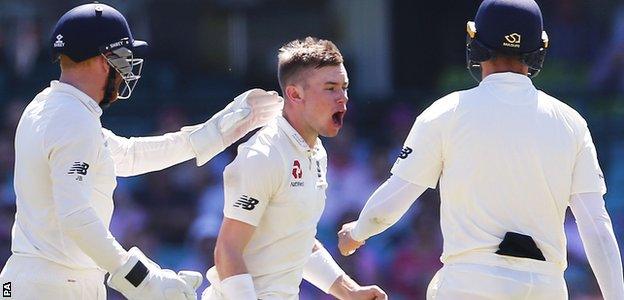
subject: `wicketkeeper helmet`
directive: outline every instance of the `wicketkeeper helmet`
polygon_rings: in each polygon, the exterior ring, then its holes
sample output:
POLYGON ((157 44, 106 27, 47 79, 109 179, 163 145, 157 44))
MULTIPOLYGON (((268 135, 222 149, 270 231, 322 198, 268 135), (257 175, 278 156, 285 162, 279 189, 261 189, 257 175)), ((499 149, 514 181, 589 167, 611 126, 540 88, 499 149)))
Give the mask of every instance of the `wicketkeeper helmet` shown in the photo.
POLYGON ((57 23, 51 37, 50 44, 53 61, 57 61, 60 55, 64 54, 76 62, 80 62, 98 55, 103 55, 111 66, 120 74, 124 81, 125 85, 119 94, 118 99, 125 99, 129 98, 139 78, 142 69, 143 59, 134 56, 143 56, 147 48, 147 42, 136 40, 133 37, 125 17, 118 11, 110 6, 96 2, 89 4, 81 5, 72 9, 64 14, 57 23))

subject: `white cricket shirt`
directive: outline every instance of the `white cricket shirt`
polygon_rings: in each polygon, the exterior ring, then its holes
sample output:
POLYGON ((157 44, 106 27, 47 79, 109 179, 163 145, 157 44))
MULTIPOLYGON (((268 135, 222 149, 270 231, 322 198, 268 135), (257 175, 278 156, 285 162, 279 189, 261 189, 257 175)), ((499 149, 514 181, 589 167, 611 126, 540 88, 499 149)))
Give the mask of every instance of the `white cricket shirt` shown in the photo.
POLYGON ((102 111, 96 102, 87 95, 70 85, 53 80, 50 86, 37 95, 24 111, 17 127, 15 142, 15 176, 14 183, 17 209, 12 234, 12 252, 16 255, 40 257, 75 269, 96 268, 95 262, 89 257, 68 237, 63 232, 59 224, 60 219, 91 205, 105 226, 109 226, 113 210, 113 191, 116 186, 116 176, 131 176, 161 169, 194 157, 195 153, 189 141, 189 132, 182 131, 157 137, 125 139, 101 128, 100 118, 102 111))
POLYGON ((606 193, 602 172, 598 164, 595 148, 585 121, 576 111, 558 100, 536 89, 527 76, 511 73, 498 73, 486 77, 477 88, 453 93, 435 102, 418 117, 392 170, 392 174, 417 185, 435 188, 439 179, 441 202, 441 225, 444 241, 442 263, 465 262, 489 264, 533 271, 535 260, 509 257, 494 254, 506 232, 510 231, 532 236, 544 255, 549 269, 563 272, 566 266, 566 241, 563 225, 565 213, 571 194, 594 192, 606 193))
MULTIPOLYGON (((311 255, 316 233, 316 228, 325 204, 327 156, 319 138, 311 149, 284 117, 279 117, 257 133, 247 142, 239 146, 237 158, 224 170, 225 217, 241 221, 257 227, 242 255, 249 273, 252 277, 258 297, 273 295, 289 295, 288 298, 297 299, 302 278, 303 267, 311 255)), ((208 271, 208 277, 218 290, 218 276, 215 266, 208 271)))

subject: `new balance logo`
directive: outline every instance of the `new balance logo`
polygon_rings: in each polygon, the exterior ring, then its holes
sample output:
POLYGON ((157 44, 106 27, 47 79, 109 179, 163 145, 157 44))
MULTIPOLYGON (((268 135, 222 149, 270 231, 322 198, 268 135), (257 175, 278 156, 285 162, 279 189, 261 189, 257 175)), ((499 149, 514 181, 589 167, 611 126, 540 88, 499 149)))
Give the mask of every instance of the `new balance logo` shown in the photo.
POLYGON ((412 153, 413 150, 409 147, 405 146, 406 147, 403 147, 399 155, 400 160, 401 159, 404 159, 408 157, 408 155, 412 153))
POLYGON ((242 195, 239 200, 235 202, 233 206, 238 208, 239 207, 249 211, 253 210, 258 203, 259 203, 259 200, 255 199, 246 195, 242 195))
POLYGON ((11 282, 5 282, 7 283, 3 283, 2 288, 3 292, 2 293, 3 297, 11 297, 11 282))
POLYGON ((68 174, 72 175, 75 174, 83 175, 87 175, 87 171, 89 167, 89 164, 82 162, 74 162, 70 169, 69 168, 68 174))

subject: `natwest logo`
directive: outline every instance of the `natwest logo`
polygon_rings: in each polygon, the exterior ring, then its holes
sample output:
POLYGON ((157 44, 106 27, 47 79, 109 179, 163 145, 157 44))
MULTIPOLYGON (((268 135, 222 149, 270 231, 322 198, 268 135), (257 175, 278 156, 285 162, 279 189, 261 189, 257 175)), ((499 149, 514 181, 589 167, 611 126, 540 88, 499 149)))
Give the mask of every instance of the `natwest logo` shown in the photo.
POLYGON ((298 160, 294 160, 293 165, 292 174, 295 179, 301 179, 303 175, 302 169, 299 161, 298 160))
POLYGON ((294 179, 294 180, 290 182, 290 186, 293 187, 303 187, 304 185, 304 181, 302 180, 303 174, 303 172, 299 161, 294 159, 292 171, 291 173, 294 179))

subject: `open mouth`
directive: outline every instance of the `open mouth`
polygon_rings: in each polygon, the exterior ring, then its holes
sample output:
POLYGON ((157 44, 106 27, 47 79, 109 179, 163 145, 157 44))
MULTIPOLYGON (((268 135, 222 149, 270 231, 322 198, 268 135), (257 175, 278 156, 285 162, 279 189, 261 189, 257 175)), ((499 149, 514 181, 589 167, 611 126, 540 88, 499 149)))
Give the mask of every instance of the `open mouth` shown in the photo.
POLYGON ((337 112, 332 115, 332 119, 335 125, 340 126, 342 126, 343 122, 344 115, 345 113, 344 111, 340 111, 338 112, 337 112))

